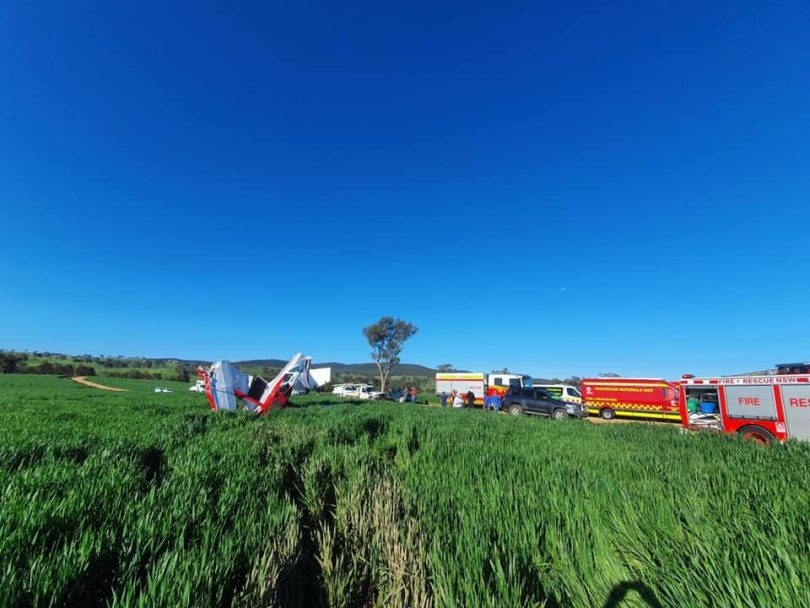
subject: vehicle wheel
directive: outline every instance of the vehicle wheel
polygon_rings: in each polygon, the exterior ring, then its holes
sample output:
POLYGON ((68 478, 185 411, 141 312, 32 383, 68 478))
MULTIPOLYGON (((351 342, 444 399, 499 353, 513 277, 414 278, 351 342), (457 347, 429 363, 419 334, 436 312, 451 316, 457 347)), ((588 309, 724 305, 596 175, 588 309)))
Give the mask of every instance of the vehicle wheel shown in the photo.
POLYGON ((518 405, 512 405, 509 409, 509 413, 514 416, 519 416, 523 414, 523 408, 518 405))
POLYGON ((604 408, 600 410, 600 417, 605 420, 611 420, 615 419, 616 415, 614 410, 610 408, 604 408))
POLYGON ((737 433, 741 434, 744 438, 764 445, 772 443, 775 439, 774 435, 764 428, 754 425, 745 426, 738 429, 737 433))
POLYGON ((568 416, 566 410, 557 408, 559 409, 553 409, 552 415, 551 417, 555 420, 562 420, 567 418, 568 416))

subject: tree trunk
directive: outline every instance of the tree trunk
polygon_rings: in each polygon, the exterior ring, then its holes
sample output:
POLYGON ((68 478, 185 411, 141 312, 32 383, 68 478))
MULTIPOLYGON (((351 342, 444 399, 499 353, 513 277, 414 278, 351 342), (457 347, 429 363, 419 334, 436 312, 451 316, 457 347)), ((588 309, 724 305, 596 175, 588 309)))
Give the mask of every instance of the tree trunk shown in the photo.
POLYGON ((381 381, 381 392, 385 392, 386 377, 387 375, 383 370, 383 366, 378 361, 377 363, 378 367, 381 381))

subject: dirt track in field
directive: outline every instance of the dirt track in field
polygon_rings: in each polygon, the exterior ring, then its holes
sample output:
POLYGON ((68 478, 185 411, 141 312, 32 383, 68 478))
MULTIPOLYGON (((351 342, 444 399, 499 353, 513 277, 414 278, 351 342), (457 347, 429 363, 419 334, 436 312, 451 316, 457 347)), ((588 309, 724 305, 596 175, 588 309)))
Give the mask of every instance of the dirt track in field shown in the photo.
POLYGON ((127 389, 116 388, 103 385, 87 380, 87 377, 82 376, 70 378, 74 381, 80 384, 93 388, 110 391, 117 392, 128 392, 127 389))

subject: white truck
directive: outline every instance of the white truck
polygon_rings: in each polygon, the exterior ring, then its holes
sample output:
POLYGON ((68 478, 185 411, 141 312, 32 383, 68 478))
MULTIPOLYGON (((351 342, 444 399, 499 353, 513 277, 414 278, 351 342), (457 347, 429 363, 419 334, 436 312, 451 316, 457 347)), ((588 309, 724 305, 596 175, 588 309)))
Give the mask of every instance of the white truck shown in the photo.
POLYGON ((474 394, 476 405, 483 405, 485 395, 489 393, 498 393, 502 398, 511 387, 532 388, 532 380, 530 376, 518 374, 504 373, 494 373, 486 374, 482 372, 469 373, 465 372, 436 373, 436 393, 440 396, 443 392, 450 396, 454 390, 465 397, 470 390, 474 394))
POLYGON ((384 393, 379 391, 375 391, 373 385, 355 384, 343 384, 334 386, 333 393, 342 397, 363 399, 370 400, 384 399, 384 393))
POLYGON ((332 393, 339 396, 347 396, 347 393, 356 393, 358 385, 354 384, 338 384, 333 387, 332 393))
POLYGON ((374 390, 374 387, 371 385, 361 385, 357 394, 356 393, 356 397, 360 399, 377 400, 384 399, 385 395, 383 392, 374 390))

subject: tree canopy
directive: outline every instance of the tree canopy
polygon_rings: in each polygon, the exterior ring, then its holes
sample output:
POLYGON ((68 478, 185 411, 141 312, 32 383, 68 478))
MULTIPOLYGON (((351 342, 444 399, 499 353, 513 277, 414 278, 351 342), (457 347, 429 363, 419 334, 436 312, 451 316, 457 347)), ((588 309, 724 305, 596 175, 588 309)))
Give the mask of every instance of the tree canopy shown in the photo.
POLYGON ((372 349, 371 356, 379 370, 381 385, 381 391, 385 391, 387 380, 393 367, 400 362, 400 353, 405 342, 419 330, 416 326, 397 318, 386 316, 381 318, 375 323, 363 328, 363 333, 372 349))

